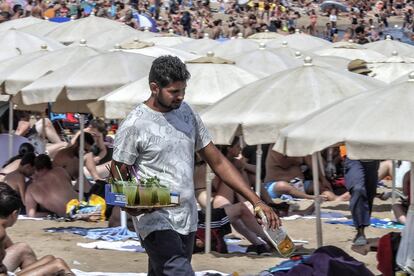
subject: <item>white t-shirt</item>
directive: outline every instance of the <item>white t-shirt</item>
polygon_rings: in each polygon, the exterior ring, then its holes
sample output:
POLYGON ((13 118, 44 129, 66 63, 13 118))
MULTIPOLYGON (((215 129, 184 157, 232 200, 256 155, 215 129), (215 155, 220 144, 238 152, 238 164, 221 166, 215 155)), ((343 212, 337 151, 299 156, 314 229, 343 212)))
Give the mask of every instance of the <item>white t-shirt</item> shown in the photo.
POLYGON ((127 117, 122 123, 115 137, 113 159, 116 161, 135 166, 141 176, 146 177, 157 176, 163 185, 169 186, 170 190, 180 193, 180 207, 161 209, 151 213, 139 216, 133 219, 136 230, 143 239, 153 231, 171 229, 184 235, 197 230, 197 212, 193 181, 194 165, 194 156, 195 152, 207 146, 211 141, 211 137, 200 118, 185 102, 178 109, 165 113, 155 111, 144 104, 139 104, 127 117))
POLYGON ((331 14, 329 17, 329 20, 332 22, 337 22, 337 16, 335 14, 331 14))

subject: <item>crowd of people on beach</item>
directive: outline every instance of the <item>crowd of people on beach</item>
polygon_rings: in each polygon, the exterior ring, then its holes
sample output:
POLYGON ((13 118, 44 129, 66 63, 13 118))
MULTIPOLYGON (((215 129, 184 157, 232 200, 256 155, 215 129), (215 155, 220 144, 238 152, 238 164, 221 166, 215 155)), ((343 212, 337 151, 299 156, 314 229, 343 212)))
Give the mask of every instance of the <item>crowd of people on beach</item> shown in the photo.
POLYGON ((30 16, 45 19, 56 18, 64 18, 77 19, 93 15, 118 21, 137 29, 144 29, 140 24, 138 13, 154 20, 156 24, 156 31, 165 33, 173 30, 174 34, 197 38, 203 38, 206 33, 213 39, 226 39, 237 36, 240 32, 244 38, 265 30, 282 33, 293 33, 297 28, 303 32, 322 37, 334 42, 339 41, 342 36, 338 34, 340 29, 345 32, 345 39, 358 39, 362 36, 371 41, 375 41, 379 39, 385 28, 389 28, 389 17, 398 16, 403 18, 402 29, 410 35, 413 31, 413 3, 409 1, 378 1, 374 0, 366 1, 343 1, 349 12, 343 13, 336 5, 326 6, 320 11, 319 4, 323 1, 281 1, 277 0, 263 1, 258 0, 242 1, 213 1, 205 0, 190 1, 174 0, 162 1, 158 0, 144 1, 74 1, 36 1, 30 0, 24 5, 16 2, 2 1, 0 7, 0 22, 30 16), (340 17, 344 19, 344 23, 340 22, 340 17), (326 22, 323 27, 319 22, 326 22))

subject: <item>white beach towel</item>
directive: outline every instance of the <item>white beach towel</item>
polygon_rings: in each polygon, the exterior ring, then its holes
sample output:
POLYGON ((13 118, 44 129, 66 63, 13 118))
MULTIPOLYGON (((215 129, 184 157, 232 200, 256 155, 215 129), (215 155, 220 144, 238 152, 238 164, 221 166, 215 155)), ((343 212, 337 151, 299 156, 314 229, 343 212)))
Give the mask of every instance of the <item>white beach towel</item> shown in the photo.
MULTIPOLYGON (((76 245, 84 248, 95 249, 114 250, 118 251, 135 252, 145 252, 145 249, 141 245, 140 241, 129 240, 125 241, 99 241, 87 243, 78 243, 76 245)), ((241 246, 238 244, 241 240, 233 239, 225 239, 228 249, 228 253, 246 253, 246 247, 241 246)))
POLYGON ((44 218, 37 218, 29 217, 25 215, 19 215, 18 218, 18 220, 35 220, 37 221, 44 220, 44 218))
MULTIPOLYGON (((321 219, 336 220, 347 220, 347 218, 342 214, 338 212, 322 212, 321 215, 321 219)), ((302 219, 314 219, 317 217, 314 215, 309 215, 305 216, 297 215, 291 215, 293 216, 281 217, 281 220, 289 221, 293 220, 302 219)))
POLYGON ((84 248, 97 249, 117 250, 117 251, 138 252, 145 252, 145 249, 142 247, 140 241, 128 240, 126 241, 99 241, 87 243, 77 243, 77 245, 84 248))

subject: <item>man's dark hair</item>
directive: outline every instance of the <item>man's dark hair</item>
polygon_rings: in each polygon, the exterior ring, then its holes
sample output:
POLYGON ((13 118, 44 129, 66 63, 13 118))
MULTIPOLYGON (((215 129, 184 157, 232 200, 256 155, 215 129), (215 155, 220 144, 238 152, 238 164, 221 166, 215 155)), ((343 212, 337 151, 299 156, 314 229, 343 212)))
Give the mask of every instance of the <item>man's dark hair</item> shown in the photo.
POLYGON ((35 150, 34 146, 32 144, 28 143, 22 143, 19 148, 18 155, 15 156, 8 160, 2 167, 4 168, 13 162, 17 160, 22 158, 25 154, 29 153, 33 153, 35 150))
POLYGON ((0 218, 6 218, 16 210, 17 210, 21 209, 23 205, 22 201, 18 192, 17 192, 8 185, 6 183, 0 182, 0 218))
POLYGON ((159 57, 153 61, 150 71, 149 76, 149 83, 153 82, 157 84, 161 89, 176 81, 181 81, 185 82, 189 80, 191 76, 184 63, 177 57, 172 56, 168 55, 169 56, 163 56, 159 57))
POLYGON ((94 119, 90 121, 89 126, 90 127, 95 128, 100 132, 103 134, 106 133, 106 125, 104 121, 100 119, 94 119))
POLYGON ((34 165, 36 170, 40 170, 45 169, 51 170, 53 166, 51 160, 49 156, 45 154, 40 154, 35 158, 34 165))
POLYGON ((22 157, 20 165, 23 166, 29 164, 29 165, 34 166, 36 155, 33 153, 28 153, 26 154, 22 157))
MULTIPOLYGON (((93 138, 92 134, 91 134, 87 132, 85 132, 84 135, 84 139, 85 143, 92 146, 95 142, 94 138, 93 138)), ((81 136, 80 135, 76 138, 75 143, 78 145, 80 145, 80 138, 81 136)))

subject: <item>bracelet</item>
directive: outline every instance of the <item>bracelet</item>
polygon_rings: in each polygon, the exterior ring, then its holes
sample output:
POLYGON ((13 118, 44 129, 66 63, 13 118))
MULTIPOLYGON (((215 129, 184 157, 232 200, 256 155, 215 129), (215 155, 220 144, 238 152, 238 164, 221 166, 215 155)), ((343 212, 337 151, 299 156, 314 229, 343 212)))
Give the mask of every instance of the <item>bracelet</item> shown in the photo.
POLYGON ((260 199, 261 200, 259 200, 253 204, 253 208, 256 208, 258 204, 265 204, 265 202, 260 199))

